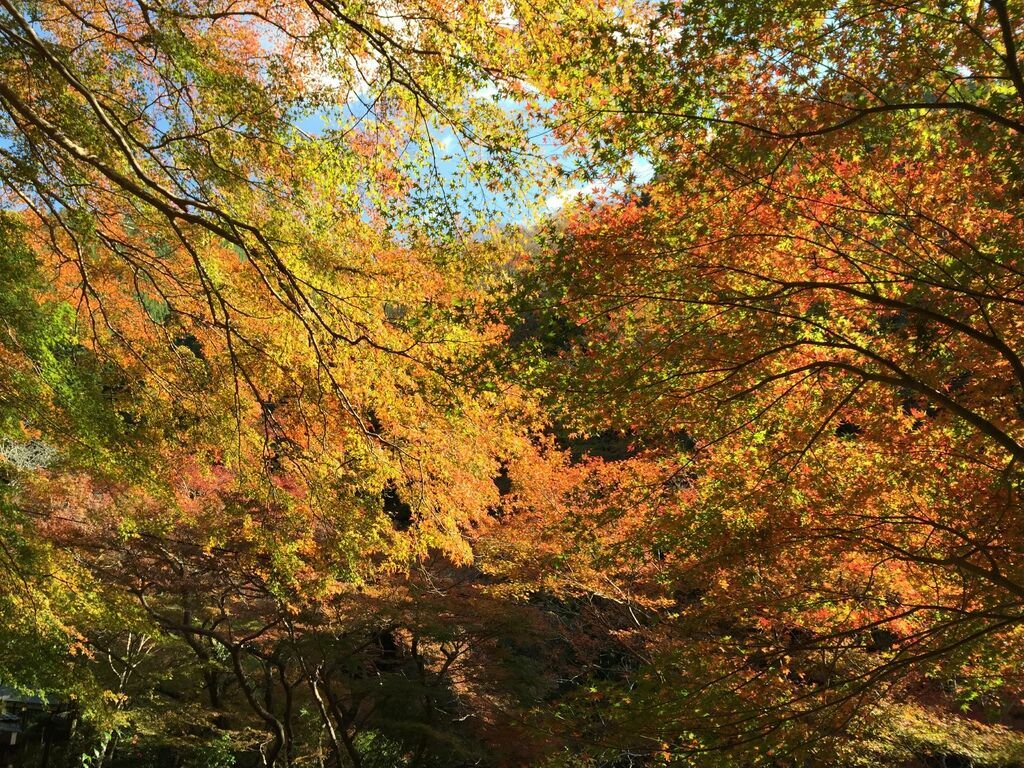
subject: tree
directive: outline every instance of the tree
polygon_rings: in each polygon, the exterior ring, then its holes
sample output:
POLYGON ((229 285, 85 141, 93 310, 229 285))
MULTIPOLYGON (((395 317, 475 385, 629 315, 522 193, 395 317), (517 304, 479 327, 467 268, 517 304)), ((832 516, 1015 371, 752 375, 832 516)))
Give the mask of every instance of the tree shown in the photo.
POLYGON ((536 287, 526 298, 576 334, 567 351, 535 361, 566 421, 582 432, 616 428, 633 433, 638 455, 574 514, 593 522, 575 527, 590 544, 578 569, 614 579, 658 618, 647 645, 660 653, 653 670, 607 692, 619 713, 619 741, 638 753, 680 756, 744 744, 771 760, 816 753, 822 740, 857 727, 874 701, 934 680, 956 679, 959 702, 1016 696, 1021 610, 1020 476, 1022 392, 1019 241, 1020 139, 1024 101, 1017 47, 1020 17, 1003 4, 717 5, 684 3, 653 6, 606 29, 604 62, 589 69, 590 95, 570 91, 560 110, 587 156, 617 162, 637 151, 652 161, 656 176, 645 188, 576 209, 529 274, 536 287))
MULTIPOLYGON (((397 736, 344 701, 367 683, 329 654, 353 652, 356 670, 368 664, 411 570, 433 560, 466 567, 500 497, 493 480, 502 461, 529 450, 530 398, 469 385, 479 352, 501 335, 480 321, 478 309, 517 243, 493 237, 494 196, 516 197, 531 162, 523 118, 496 103, 524 91, 516 76, 520 34, 488 3, 341 6, 333 3, 10 3, 0 5, 0 167, 6 234, 18 231, 18 262, 33 263, 34 275, 3 283, 3 306, 28 316, 29 330, 14 327, 5 354, 3 423, 7 464, 36 446, 49 460, 21 468, 4 494, 4 526, 23 536, 41 585, 67 602, 54 608, 55 664, 101 659, 115 674, 95 676, 117 713, 97 728, 165 729, 166 739, 186 738, 235 709, 239 744, 258 744, 266 765, 283 765, 316 752, 321 728, 333 734, 330 763, 359 763, 364 748, 351 740, 380 734, 405 760, 440 760, 447 737, 459 742, 460 721, 412 722, 437 713, 424 704, 397 736), (84 595, 47 566, 46 555, 97 591, 84 595), (349 615, 353 604, 369 605, 370 618, 349 615), (298 728, 311 711, 317 726, 298 728)), ((446 681, 458 627, 438 639, 411 620, 402 626, 420 700, 446 681)), ((111 761, 128 743, 105 738, 94 759, 111 761)), ((53 694, 79 695, 59 678, 42 682, 53 694)), ((38 684, 12 665, 4 682, 38 684)))

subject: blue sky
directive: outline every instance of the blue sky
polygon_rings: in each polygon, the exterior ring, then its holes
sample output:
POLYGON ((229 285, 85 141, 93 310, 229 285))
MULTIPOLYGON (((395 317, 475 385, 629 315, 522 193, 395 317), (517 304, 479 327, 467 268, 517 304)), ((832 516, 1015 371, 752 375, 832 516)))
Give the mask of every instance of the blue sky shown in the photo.
MULTIPOLYGON (((541 163, 553 168, 561 168, 564 173, 560 182, 551 183, 542 179, 539 172, 521 187, 506 194, 489 193, 473 180, 466 167, 466 158, 454 131, 448 126, 434 126, 431 136, 432 148, 436 162, 432 164, 435 171, 423 182, 440 186, 458 210, 486 210, 494 223, 529 225, 578 200, 604 192, 621 191, 624 182, 603 180, 585 182, 572 174, 578 167, 549 129, 528 117, 521 103, 500 93, 496 86, 479 90, 472 94, 473 98, 494 103, 511 117, 522 120, 533 151, 541 163)), ((366 93, 353 92, 346 103, 329 110, 314 112, 302 117, 295 125, 305 133, 317 136, 369 118, 372 106, 366 93)), ((653 176, 654 168, 646 158, 635 156, 631 164, 631 173, 636 184, 643 184, 653 176)), ((367 93, 373 85, 367 82, 367 93)))

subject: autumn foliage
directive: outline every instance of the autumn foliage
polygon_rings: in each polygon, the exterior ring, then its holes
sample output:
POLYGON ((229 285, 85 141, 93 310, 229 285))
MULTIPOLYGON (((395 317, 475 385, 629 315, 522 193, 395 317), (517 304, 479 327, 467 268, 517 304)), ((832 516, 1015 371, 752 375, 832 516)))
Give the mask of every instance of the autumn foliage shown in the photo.
POLYGON ((1024 401, 1021 183, 1024 87, 1019 49, 1024 15, 1001 0, 968 4, 485 2, 0 2, 0 685, 47 694, 77 725, 44 759, 75 765, 459 766, 850 765, 910 705, 1017 745, 1024 590, 1020 504, 1024 401))

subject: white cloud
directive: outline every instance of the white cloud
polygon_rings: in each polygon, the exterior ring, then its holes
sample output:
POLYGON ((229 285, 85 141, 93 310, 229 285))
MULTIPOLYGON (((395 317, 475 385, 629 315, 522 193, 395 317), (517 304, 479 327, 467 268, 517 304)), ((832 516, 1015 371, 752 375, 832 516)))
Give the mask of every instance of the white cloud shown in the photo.
POLYGON ((492 82, 490 82, 485 85, 474 90, 470 93, 470 97, 476 99, 487 99, 499 94, 499 90, 496 84, 492 82))
MULTIPOLYGON (((550 212, 556 212, 569 203, 580 198, 590 197, 597 193, 601 193, 622 191, 624 186, 621 180, 610 184, 605 180, 598 180, 557 192, 545 197, 546 206, 550 212)), ((654 174, 654 167, 648 159, 638 155, 631 160, 630 171, 636 184, 641 185, 651 180, 654 174)))
POLYGON ((643 184, 651 180, 654 175, 654 167, 648 159, 641 156, 635 156, 631 163, 631 171, 637 184, 643 184))
POLYGON ((545 198, 545 203, 549 211, 554 212, 558 211, 570 202, 583 197, 590 197, 596 190, 605 188, 601 182, 592 182, 579 186, 570 188, 550 195, 545 198))

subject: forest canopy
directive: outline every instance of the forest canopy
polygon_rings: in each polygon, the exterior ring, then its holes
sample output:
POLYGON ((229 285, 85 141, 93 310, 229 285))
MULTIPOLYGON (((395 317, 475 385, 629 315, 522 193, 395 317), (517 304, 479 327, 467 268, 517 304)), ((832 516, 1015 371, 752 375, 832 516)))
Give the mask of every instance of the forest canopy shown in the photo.
POLYGON ((645 766, 1011 766, 1024 764, 1024 350, 1024 10, 1007 2, 518 0, 0 0, 0 763, 43 766, 631 768, 645 766))

